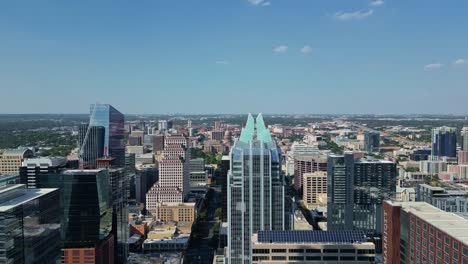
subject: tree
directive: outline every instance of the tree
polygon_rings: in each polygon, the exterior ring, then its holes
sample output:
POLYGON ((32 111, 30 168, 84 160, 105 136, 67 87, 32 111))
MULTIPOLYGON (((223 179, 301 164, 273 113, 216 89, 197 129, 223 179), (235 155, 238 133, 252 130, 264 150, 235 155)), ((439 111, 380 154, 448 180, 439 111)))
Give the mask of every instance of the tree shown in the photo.
POLYGON ((221 219, 222 209, 221 208, 217 208, 215 211, 215 217, 219 219, 220 217, 221 219))

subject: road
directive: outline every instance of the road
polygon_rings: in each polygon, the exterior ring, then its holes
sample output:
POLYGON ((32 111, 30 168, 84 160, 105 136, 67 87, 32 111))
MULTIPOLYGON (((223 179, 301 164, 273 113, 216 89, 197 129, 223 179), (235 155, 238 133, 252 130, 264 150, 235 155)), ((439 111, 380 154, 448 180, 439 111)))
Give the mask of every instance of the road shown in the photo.
POLYGON ((216 223, 215 218, 215 212, 217 208, 221 206, 220 203, 220 192, 216 189, 212 189, 212 193, 211 197, 205 197, 208 199, 206 205, 206 219, 197 224, 197 226, 192 232, 192 238, 186 251, 184 255, 184 264, 201 264, 212 263, 213 257, 214 252, 216 248, 213 248, 210 244, 213 234, 213 228, 216 223))

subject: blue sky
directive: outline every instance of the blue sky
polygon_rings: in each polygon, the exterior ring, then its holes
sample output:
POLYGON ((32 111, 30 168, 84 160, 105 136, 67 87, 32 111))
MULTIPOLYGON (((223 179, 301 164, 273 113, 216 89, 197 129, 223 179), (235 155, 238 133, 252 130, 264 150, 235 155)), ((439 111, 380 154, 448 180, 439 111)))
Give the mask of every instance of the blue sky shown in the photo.
POLYGON ((276 113, 438 113, 468 114, 468 0, 411 0, 182 0, 22 1, 0 1, 0 113, 86 113, 93 102, 109 103, 125 113, 240 113, 253 112, 276 113))

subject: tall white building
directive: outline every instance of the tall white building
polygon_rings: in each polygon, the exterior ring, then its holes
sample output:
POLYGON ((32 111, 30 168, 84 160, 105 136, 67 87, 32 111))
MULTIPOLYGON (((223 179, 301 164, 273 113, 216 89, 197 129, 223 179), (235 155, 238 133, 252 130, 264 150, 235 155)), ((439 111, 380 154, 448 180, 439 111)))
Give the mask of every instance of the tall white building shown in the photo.
POLYGON ((155 213, 159 203, 172 202, 183 202, 189 191, 189 167, 190 153, 187 147, 188 141, 186 137, 182 135, 170 135, 165 138, 163 154, 163 158, 159 163, 159 179, 146 194, 146 206, 149 212, 155 213))

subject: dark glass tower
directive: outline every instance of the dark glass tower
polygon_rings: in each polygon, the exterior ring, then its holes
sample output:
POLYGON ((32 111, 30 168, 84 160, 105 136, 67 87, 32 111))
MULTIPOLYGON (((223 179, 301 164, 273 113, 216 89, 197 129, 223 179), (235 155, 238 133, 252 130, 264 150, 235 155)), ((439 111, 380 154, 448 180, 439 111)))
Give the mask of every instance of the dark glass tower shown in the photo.
POLYGON ((28 263, 57 263, 60 259, 61 255, 60 230, 61 229, 60 220, 59 193, 58 189, 27 189, 25 185, 8 185, 0 188, 0 263, 13 263, 17 264, 28 263))
POLYGON ((456 128, 450 127, 439 127, 441 128, 436 128, 432 130, 432 155, 435 160, 441 157, 456 157, 457 135, 456 128))
POLYGON ((396 191, 396 164, 392 162, 383 160, 370 160, 366 159, 358 160, 354 160, 353 154, 347 153, 343 155, 330 155, 328 161, 327 196, 328 196, 327 207, 328 215, 327 219, 328 225, 328 230, 361 230, 370 235, 380 235, 382 232, 382 202, 390 198, 396 191))
POLYGON ((105 129, 103 126, 89 126, 88 124, 84 124, 79 127, 79 136, 80 156, 80 160, 82 163, 83 168, 96 168, 96 160, 104 156, 105 129))
POLYGON ((112 157, 116 159, 116 165, 121 166, 125 166, 125 146, 124 135, 125 131, 124 126, 124 115, 112 106, 108 104, 92 104, 90 107, 90 126, 101 126, 105 128, 104 147, 103 153, 105 157, 112 157))
POLYGON ((380 133, 376 131, 365 131, 364 134, 364 150, 367 152, 379 152, 380 142, 380 133))

